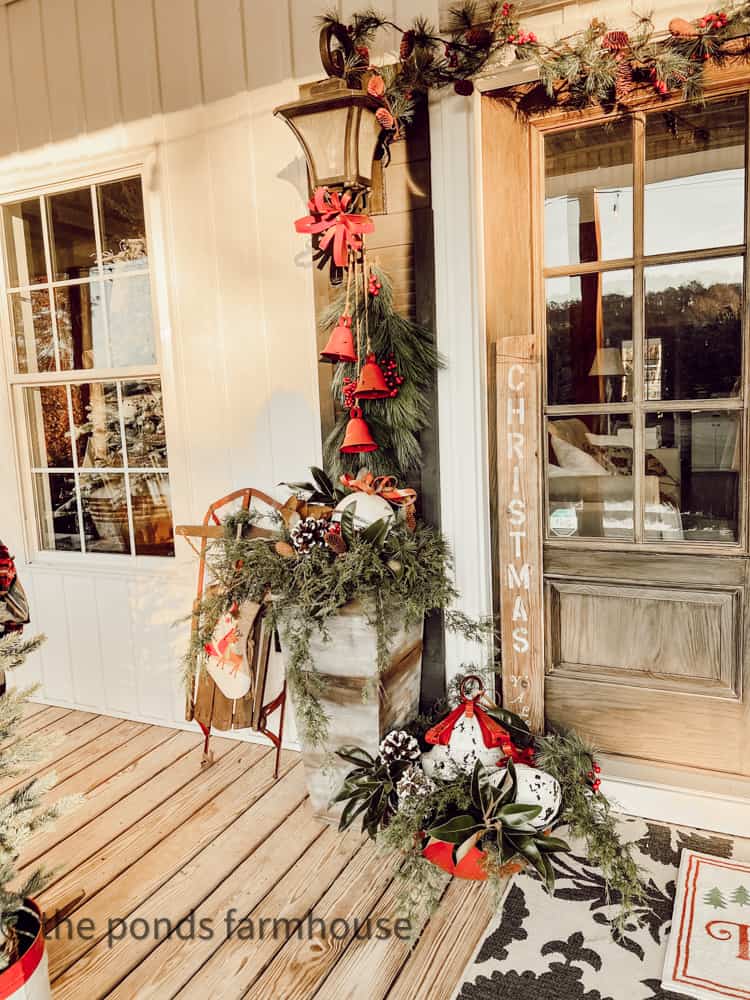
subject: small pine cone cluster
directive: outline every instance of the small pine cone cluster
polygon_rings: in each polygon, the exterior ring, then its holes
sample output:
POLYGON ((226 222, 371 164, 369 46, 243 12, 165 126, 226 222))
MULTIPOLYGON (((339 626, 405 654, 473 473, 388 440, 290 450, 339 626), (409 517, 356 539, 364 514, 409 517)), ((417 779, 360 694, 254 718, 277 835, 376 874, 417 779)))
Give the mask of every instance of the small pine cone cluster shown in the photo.
POLYGON ((396 792, 400 805, 413 801, 423 799, 430 795, 435 789, 435 783, 417 766, 411 765, 404 773, 397 783, 396 792))
POLYGON ((475 27, 468 30, 465 35, 465 40, 467 44, 473 47, 483 49, 489 49, 493 42, 493 35, 491 31, 485 28, 475 27))
POLYGON ((407 60, 414 50, 415 39, 414 30, 406 30, 402 36, 400 46, 400 60, 407 60))
POLYGON ((395 730, 385 736, 379 747, 379 753, 382 759, 388 764, 399 762, 409 763, 419 761, 421 754, 419 744, 415 738, 404 730, 395 730))
POLYGON ((329 523, 326 519, 320 518, 307 517, 300 521, 290 532, 290 536, 292 544, 299 554, 307 554, 315 548, 327 546, 326 535, 329 529, 329 523))

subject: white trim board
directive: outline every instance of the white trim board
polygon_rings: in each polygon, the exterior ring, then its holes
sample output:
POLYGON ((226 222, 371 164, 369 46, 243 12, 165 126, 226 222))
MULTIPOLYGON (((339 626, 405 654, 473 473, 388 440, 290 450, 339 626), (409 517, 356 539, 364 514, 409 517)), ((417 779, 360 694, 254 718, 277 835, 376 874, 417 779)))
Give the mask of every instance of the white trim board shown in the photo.
POLYGON ((746 836, 750 826, 750 778, 668 767, 660 764, 650 765, 628 759, 602 756, 601 760, 602 768, 602 790, 621 812, 640 817, 727 835, 746 836))

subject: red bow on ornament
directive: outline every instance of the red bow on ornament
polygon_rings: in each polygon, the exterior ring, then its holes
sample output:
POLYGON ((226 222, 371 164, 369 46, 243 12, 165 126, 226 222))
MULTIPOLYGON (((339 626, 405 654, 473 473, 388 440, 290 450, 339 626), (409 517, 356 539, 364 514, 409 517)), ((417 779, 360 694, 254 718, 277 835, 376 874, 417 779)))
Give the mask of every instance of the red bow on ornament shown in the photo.
POLYGON ((307 233, 319 237, 318 247, 324 253, 331 252, 335 266, 342 268, 347 266, 350 251, 359 251, 362 246, 362 235, 374 232, 374 222, 368 215, 351 213, 347 210, 351 202, 351 195, 348 191, 342 195, 325 187, 317 187, 308 205, 311 214, 295 221, 296 232, 307 233))
POLYGON ((448 745, 455 725, 464 715, 475 718, 479 726, 485 747, 490 748, 499 747, 506 758, 510 758, 514 763, 533 764, 533 751, 531 747, 523 749, 516 747, 505 729, 477 704, 478 694, 471 698, 462 697, 462 702, 442 720, 425 733, 424 740, 431 744, 448 745))
POLYGON ((349 474, 345 474, 340 477, 340 481, 347 489, 381 496, 395 506, 412 506, 416 503, 417 493, 413 488, 397 488, 396 484, 397 480, 392 476, 384 476, 374 477, 371 473, 366 472, 355 478, 349 474))

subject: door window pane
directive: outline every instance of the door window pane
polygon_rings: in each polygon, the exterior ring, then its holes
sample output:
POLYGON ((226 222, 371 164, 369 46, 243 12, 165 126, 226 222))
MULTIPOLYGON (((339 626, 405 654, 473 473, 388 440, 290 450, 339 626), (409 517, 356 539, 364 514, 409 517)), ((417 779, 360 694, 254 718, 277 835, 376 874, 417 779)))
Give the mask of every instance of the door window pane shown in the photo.
POLYGON ((174 546, 169 480, 165 474, 151 473, 144 474, 136 473, 130 475, 135 543, 135 552, 139 555, 174 555, 174 546))
POLYGON ((86 551, 91 552, 130 553, 130 533, 128 517, 125 475, 121 474, 81 474, 79 479, 84 522, 84 534, 86 551))
POLYGON ((64 280, 88 277, 97 270, 96 248, 90 187, 62 193, 48 197, 50 239, 53 276, 54 280, 64 280))
POLYGON ((621 414, 598 414, 550 418, 547 423, 547 445, 548 537, 602 537, 632 541, 634 500, 633 475, 633 429, 630 415, 621 414))
POLYGON ((45 289, 36 289, 10 293, 9 298, 14 340, 16 371, 21 373, 54 371, 56 366, 53 335, 49 299, 49 291, 45 289))
POLYGON ((663 253, 735 245, 744 242, 744 175, 746 128, 746 96, 741 95, 700 106, 682 106, 678 109, 648 114, 646 127, 645 212, 644 246, 647 254, 663 253))
POLYGON ((50 468, 72 468, 73 462, 67 391, 65 386, 43 386, 24 389, 31 451, 32 466, 39 469, 50 468))
POLYGON ((545 265, 549 267, 574 265, 583 262, 626 258, 632 255, 633 203, 632 130, 630 120, 622 119, 606 125, 579 128, 545 136, 545 265))
POLYGON ((24 286, 46 282, 47 278, 44 248, 40 200, 37 198, 8 205, 3 208, 5 237, 8 266, 8 283, 10 287, 24 286))
POLYGON ((117 387, 114 382, 94 382, 72 385, 71 390, 76 426, 76 444, 79 469, 99 467, 122 467, 123 459, 117 387))
POLYGON ((633 280, 631 271, 615 271, 597 274, 552 278, 546 281, 546 317, 547 339, 548 401, 553 404, 622 402, 632 398, 631 384, 632 360, 627 363, 622 346, 632 342, 632 302, 633 280))
POLYGON ((73 474, 35 473, 33 479, 40 545, 44 550, 80 551, 81 547, 77 501, 76 497, 75 478, 73 474))
POLYGON ((740 414, 736 411, 715 410, 647 414, 645 424, 646 446, 646 500, 644 518, 644 538, 652 540, 719 542, 737 542, 739 527, 739 484, 741 464, 740 414))
POLYGON ((743 259, 738 257, 679 263, 645 269, 645 322, 650 366, 646 370, 645 399, 697 399, 738 396, 741 392, 743 259))
POLYGON ((131 468, 164 468, 167 464, 167 456, 161 385, 159 380, 151 381, 126 382, 122 384, 123 414, 128 464, 131 468))
POLYGON ((143 202, 140 178, 135 177, 102 185, 97 188, 100 217, 100 226, 104 266, 114 270, 134 261, 139 261, 141 266, 146 266, 148 262, 147 257, 146 234, 143 202))

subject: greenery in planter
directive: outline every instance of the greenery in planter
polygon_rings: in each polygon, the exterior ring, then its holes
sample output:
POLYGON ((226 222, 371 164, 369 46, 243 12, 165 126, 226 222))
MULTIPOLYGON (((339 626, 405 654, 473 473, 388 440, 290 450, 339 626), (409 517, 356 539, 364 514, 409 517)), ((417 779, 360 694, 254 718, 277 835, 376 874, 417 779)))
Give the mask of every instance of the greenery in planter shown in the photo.
MULTIPOLYGON (((341 532, 344 544, 331 548, 324 540, 329 533, 331 509, 318 507, 314 520, 320 524, 319 540, 303 552, 294 548, 294 531, 280 518, 277 538, 251 538, 247 529, 259 519, 253 512, 240 512, 224 522, 224 537, 210 548, 207 565, 218 586, 207 592, 199 608, 200 626, 194 634, 185 659, 185 681, 189 688, 205 661, 205 648, 222 613, 247 600, 261 602, 271 595, 268 607, 268 625, 279 630, 287 652, 287 678, 295 703, 298 723, 306 740, 312 745, 322 745, 327 735, 327 718, 320 703, 323 679, 316 673, 309 646, 314 635, 329 636, 328 625, 342 607, 356 599, 376 633, 379 668, 387 666, 394 620, 408 627, 416 625, 431 611, 444 609, 447 626, 477 640, 487 632, 487 624, 474 622, 449 607, 458 596, 451 577, 452 561, 447 543, 439 531, 418 522, 413 530, 398 517, 387 532, 380 520, 361 531, 354 531, 350 514, 342 515, 341 532)), ((320 479, 316 495, 329 501, 339 495, 322 471, 315 470, 320 479)), ((309 502, 307 483, 301 488, 309 502)))
MULTIPOLYGON (((42 798, 54 783, 54 775, 34 779, 22 784, 0 799, 0 971, 13 963, 24 949, 23 933, 17 927, 20 915, 25 912, 36 920, 36 913, 25 905, 25 899, 35 896, 45 887, 49 876, 43 869, 34 870, 21 885, 11 889, 18 881, 16 866, 21 850, 30 837, 49 826, 65 811, 73 805, 73 798, 67 798, 47 807, 42 805, 42 798)), ((40 758, 51 744, 47 737, 43 746, 35 736, 17 736, 17 730, 23 719, 24 708, 35 688, 9 689, 0 697, 0 780, 21 774, 27 765, 40 758)), ((42 635, 25 641, 19 632, 11 632, 0 638, 0 670, 11 671, 21 665, 30 653, 37 649, 45 639, 42 635)))
MULTIPOLYGON (((390 757, 381 743, 381 752, 374 757, 357 747, 342 748, 338 756, 355 766, 348 774, 336 801, 345 803, 339 827, 345 829, 361 817, 362 828, 386 852, 395 855, 394 872, 402 882, 398 908, 417 927, 438 906, 448 877, 422 853, 430 838, 452 844, 455 851, 477 846, 485 855, 482 862, 489 886, 498 892, 507 876, 529 866, 536 871, 550 892, 554 885, 553 854, 570 849, 565 841, 547 831, 528 832, 519 828, 538 815, 540 807, 516 802, 516 771, 510 759, 499 785, 489 784, 489 773, 478 761, 472 773, 457 769, 448 779, 428 778, 414 762, 413 756, 390 757)), ((571 838, 584 840, 589 860, 601 868, 613 901, 621 907, 614 927, 621 927, 643 901, 644 891, 631 850, 619 840, 610 802, 599 791, 594 751, 573 733, 534 738, 521 718, 494 705, 482 705, 506 730, 516 746, 534 744, 535 766, 551 775, 561 784, 562 806, 550 829, 566 827, 571 838)), ((445 712, 446 702, 442 702, 412 725, 410 739, 425 749, 423 735, 445 712)))

